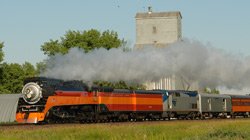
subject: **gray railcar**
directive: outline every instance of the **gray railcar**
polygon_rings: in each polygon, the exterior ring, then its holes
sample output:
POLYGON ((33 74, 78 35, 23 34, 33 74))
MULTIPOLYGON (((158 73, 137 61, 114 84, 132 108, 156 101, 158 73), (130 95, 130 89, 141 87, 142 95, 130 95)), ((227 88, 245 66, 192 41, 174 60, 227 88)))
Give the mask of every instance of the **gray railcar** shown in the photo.
POLYGON ((220 117, 224 118, 231 114, 232 109, 231 98, 231 97, 227 95, 208 94, 207 94, 199 94, 199 101, 198 108, 200 109, 200 113, 202 118, 209 117, 220 117))

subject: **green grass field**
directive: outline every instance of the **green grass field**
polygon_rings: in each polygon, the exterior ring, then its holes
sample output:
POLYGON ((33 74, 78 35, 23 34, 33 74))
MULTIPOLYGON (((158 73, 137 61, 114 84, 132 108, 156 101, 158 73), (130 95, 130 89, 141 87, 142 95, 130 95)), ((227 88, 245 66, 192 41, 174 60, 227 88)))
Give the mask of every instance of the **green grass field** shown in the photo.
POLYGON ((226 140, 231 139, 250 139, 250 120, 222 120, 203 121, 199 120, 193 121, 159 121, 155 122, 125 123, 109 123, 99 124, 59 125, 54 126, 50 127, 50 125, 39 126, 37 125, 26 126, 22 128, 17 127, 9 129, 0 129, 0 139, 3 140, 11 139, 12 140, 16 139, 27 140, 70 140, 74 139, 85 140, 94 140, 98 139, 119 140, 123 139, 126 140, 141 140, 148 139, 146 140, 181 139, 192 139, 197 140, 202 139, 222 139, 226 140))

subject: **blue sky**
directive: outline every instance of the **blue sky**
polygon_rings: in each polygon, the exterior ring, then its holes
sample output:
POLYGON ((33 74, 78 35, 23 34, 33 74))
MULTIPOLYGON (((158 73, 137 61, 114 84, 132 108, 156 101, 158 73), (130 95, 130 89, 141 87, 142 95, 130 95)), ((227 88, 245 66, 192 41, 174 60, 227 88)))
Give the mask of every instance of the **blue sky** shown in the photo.
POLYGON ((5 46, 3 50, 5 54, 5 62, 12 63, 18 63, 22 64, 26 61, 35 64, 47 58, 40 49, 43 44, 51 39, 55 40, 64 35, 67 30, 85 30, 96 29, 102 32, 106 30, 112 30, 117 31, 120 38, 123 38, 131 43, 131 48, 134 44, 136 39, 135 24, 135 16, 137 12, 146 12, 148 6, 152 6, 153 12, 174 11, 180 11, 183 17, 182 24, 183 37, 200 41, 205 44, 210 42, 214 48, 219 48, 234 53, 241 53, 245 56, 250 55, 250 6, 250 1, 246 0, 234 1, 236 0, 211 0, 207 1, 195 0, 112 0, 51 0, 36 1, 32 0, 7 0, 9 1, 0 0, 0 42, 5 41, 5 46))

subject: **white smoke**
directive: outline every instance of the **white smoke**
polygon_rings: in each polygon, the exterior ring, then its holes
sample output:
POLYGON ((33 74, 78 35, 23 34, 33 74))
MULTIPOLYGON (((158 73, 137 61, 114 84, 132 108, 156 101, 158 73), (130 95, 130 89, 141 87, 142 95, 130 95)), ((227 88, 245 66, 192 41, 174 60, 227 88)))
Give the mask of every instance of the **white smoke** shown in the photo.
POLYGON ((175 43, 164 48, 147 47, 141 50, 135 50, 128 52, 124 52, 122 48, 115 48, 108 50, 103 48, 97 49, 86 54, 84 51, 78 48, 72 48, 66 55, 57 54, 52 58, 47 61, 48 68, 44 76, 66 80, 80 80, 92 82, 98 80, 102 80, 112 82, 117 82, 121 80, 131 83, 138 83, 143 84, 147 81, 157 81, 161 78, 173 76, 173 74, 182 76, 188 81, 198 81, 200 88, 207 87, 214 88, 220 86, 226 87, 229 89, 241 89, 250 85, 250 57, 242 57, 239 55, 234 55, 226 52, 220 49, 212 48, 209 44, 205 45, 197 41, 184 40, 184 41, 175 43))

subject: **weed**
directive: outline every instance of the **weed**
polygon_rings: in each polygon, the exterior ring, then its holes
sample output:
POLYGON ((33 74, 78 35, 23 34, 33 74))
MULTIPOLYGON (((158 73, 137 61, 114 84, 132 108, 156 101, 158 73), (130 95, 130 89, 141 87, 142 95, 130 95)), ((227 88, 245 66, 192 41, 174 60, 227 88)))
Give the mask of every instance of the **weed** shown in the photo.
MULTIPOLYGON (((46 127, 42 128, 36 127, 33 129, 9 129, 0 131, 0 140, 13 139, 32 139, 41 140, 45 139, 50 140, 66 140, 70 139, 83 140, 104 140, 108 139, 119 140, 153 140, 157 139, 162 140, 171 140, 175 139, 192 140, 228 139, 250 139, 250 120, 228 120, 214 121, 180 121, 176 122, 172 121, 150 122, 140 123, 127 123, 116 125, 118 124, 98 124, 69 126, 66 124, 62 127, 52 127, 54 128, 46 127)), ((33 128, 35 126, 29 126, 33 128)))

